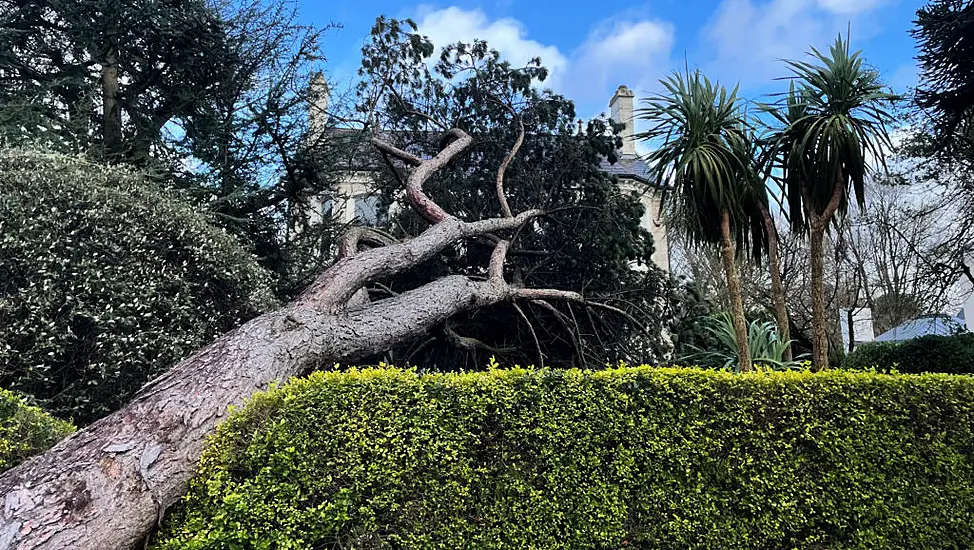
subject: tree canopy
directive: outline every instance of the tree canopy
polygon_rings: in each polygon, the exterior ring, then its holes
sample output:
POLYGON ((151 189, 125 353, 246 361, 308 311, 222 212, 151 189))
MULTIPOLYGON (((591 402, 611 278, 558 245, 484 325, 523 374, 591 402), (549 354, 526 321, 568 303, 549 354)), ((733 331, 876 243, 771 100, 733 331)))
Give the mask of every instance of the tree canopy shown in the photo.
MULTIPOLYGON (((542 87, 548 73, 539 59, 519 68, 505 61, 483 41, 444 46, 435 65, 431 61, 435 47, 406 22, 379 19, 364 53, 359 110, 380 134, 419 157, 430 156, 440 148, 439 133, 447 127, 461 128, 476 137, 469 151, 446 167, 426 188, 432 199, 447 211, 466 221, 542 207, 550 214, 521 228, 513 239, 506 269, 516 284, 574 290, 618 310, 532 303, 507 304, 450 319, 435 336, 398 347, 393 357, 433 368, 482 368, 491 354, 503 363, 528 362, 549 365, 591 364, 617 358, 660 357, 670 349, 663 332, 669 316, 669 288, 666 275, 652 263, 653 237, 639 224, 644 211, 637 197, 621 192, 617 179, 601 169, 602 162, 615 162, 620 141, 609 120, 599 117, 583 125, 578 119, 571 101, 542 87)), ((388 281, 388 291, 399 292, 435 275, 461 274, 483 277, 495 242, 484 238, 453 249, 404 278, 388 281)), ((418 233, 429 224, 413 211, 402 208, 402 175, 387 166, 380 181, 383 203, 391 208, 390 232, 398 236, 418 233)))

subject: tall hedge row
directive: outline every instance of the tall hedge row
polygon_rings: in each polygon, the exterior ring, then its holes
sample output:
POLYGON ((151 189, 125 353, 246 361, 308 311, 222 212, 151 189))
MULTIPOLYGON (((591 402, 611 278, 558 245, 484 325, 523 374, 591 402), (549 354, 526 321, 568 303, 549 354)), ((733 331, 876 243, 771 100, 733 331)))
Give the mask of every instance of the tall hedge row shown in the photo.
POLYGON ((518 370, 452 375, 386 370, 316 374, 259 396, 220 428, 201 461, 200 474, 155 541, 155 548, 263 548, 286 549, 363 548, 681 548, 788 549, 974 548, 974 378, 943 375, 892 375, 840 372, 735 375, 711 371, 638 367, 596 372, 578 371, 518 370))

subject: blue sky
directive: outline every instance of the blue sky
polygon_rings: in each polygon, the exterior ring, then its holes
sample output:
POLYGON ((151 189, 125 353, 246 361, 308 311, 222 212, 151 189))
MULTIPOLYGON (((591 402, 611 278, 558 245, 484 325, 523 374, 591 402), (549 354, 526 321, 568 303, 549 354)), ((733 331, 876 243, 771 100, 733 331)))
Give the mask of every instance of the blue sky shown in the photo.
POLYGON ((788 74, 779 58, 801 58, 811 45, 824 49, 851 24, 853 48, 862 50, 868 62, 881 71, 888 83, 900 92, 916 82, 915 43, 908 33, 916 10, 922 3, 917 0, 660 0, 645 2, 600 2, 576 0, 514 0, 431 2, 420 3, 392 0, 298 0, 302 19, 320 25, 339 23, 343 28, 329 32, 324 43, 326 74, 338 90, 350 83, 359 64, 359 50, 378 14, 415 20, 436 45, 482 37, 513 62, 523 62, 538 55, 552 71, 550 87, 576 101, 579 115, 587 118, 605 110, 613 91, 621 84, 629 85, 639 98, 658 89, 658 79, 687 63, 728 85, 740 82, 743 97, 767 101, 767 94, 781 90, 787 84, 773 79, 788 74))

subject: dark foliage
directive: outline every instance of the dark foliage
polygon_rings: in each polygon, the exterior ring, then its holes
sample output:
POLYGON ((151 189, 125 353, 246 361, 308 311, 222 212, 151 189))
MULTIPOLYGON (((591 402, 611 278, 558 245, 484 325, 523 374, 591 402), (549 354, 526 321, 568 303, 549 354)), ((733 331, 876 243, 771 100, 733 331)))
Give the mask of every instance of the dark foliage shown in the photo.
POLYGON ((956 374, 974 374, 974 333, 962 333, 951 336, 928 335, 898 343, 878 342, 867 343, 859 346, 842 361, 842 368, 851 369, 866 369, 874 367, 882 371, 896 370, 903 373, 917 373, 932 372, 956 374))
MULTIPOLYGON (((653 237, 639 225, 644 210, 637 197, 621 190, 617 179, 600 169, 601 160, 616 161, 619 142, 609 121, 601 117, 581 125, 569 100, 540 87, 548 72, 537 59, 525 67, 511 67, 483 42, 445 47, 433 71, 425 63, 433 51, 433 45, 413 32, 408 23, 379 19, 364 53, 360 110, 396 145, 421 156, 433 155, 443 146, 439 138, 444 128, 459 127, 475 137, 472 148, 424 186, 433 200, 448 212, 465 221, 503 214, 496 190, 497 173, 523 130, 524 141, 504 173, 504 190, 513 213, 539 207, 550 214, 516 233, 507 263, 508 279, 525 286, 574 290, 625 311, 629 317, 611 311, 557 304, 526 303, 500 306, 451 319, 438 334, 393 351, 397 360, 439 369, 478 368, 492 355, 506 365, 530 357, 538 364, 568 366, 620 359, 659 358, 670 349, 661 334, 669 320, 669 286, 666 274, 652 264, 653 237)), ((494 241, 471 241, 442 255, 408 277, 387 282, 387 291, 399 292, 439 276, 458 273, 484 277, 494 241)), ((403 174, 387 165, 381 184, 384 203, 392 207, 391 230, 396 235, 417 234, 427 223, 410 210, 400 207, 403 174)))

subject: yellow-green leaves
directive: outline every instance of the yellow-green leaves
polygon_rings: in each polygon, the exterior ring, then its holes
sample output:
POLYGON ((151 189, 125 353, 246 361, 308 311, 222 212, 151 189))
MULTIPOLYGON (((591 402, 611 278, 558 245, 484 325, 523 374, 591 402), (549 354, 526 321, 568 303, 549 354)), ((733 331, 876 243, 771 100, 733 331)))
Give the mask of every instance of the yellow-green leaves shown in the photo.
POLYGON ((893 375, 841 372, 762 372, 741 375, 692 369, 620 368, 601 371, 500 370, 478 373, 421 375, 414 371, 374 369, 318 373, 257 397, 221 427, 205 454, 189 494, 167 521, 156 548, 966 548, 974 545, 974 379, 947 375, 893 375))
POLYGON ((61 439, 74 432, 75 428, 70 423, 54 418, 39 408, 26 405, 17 395, 0 388, 0 471, 4 471, 16 465, 26 458, 45 451, 61 439))

